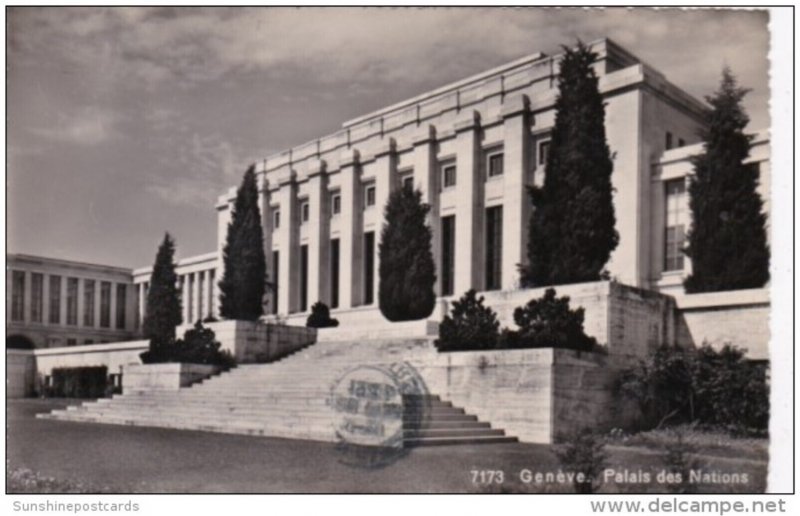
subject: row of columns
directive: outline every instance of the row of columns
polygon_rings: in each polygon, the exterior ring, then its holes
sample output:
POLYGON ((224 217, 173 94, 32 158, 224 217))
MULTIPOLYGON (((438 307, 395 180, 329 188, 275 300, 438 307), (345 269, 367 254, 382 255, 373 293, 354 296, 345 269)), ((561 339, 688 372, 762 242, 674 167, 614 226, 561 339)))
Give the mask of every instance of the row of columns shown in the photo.
MULTIPOLYGON (((455 124, 456 167, 455 250, 454 291, 457 296, 471 288, 484 289, 485 246, 484 229, 485 158, 482 145, 481 116, 476 110, 464 114, 455 124)), ((531 135, 529 100, 523 95, 505 100, 503 111, 503 220, 501 289, 512 289, 518 285, 518 265, 526 260, 527 226, 530 211, 527 190, 529 180, 531 135)), ((277 298, 278 312, 282 314, 298 312, 301 308, 301 282, 299 188, 293 171, 272 173, 269 186, 262 178, 260 202, 265 239, 264 243, 270 280, 279 284, 277 298), (278 228, 273 231, 273 206, 279 206, 281 222, 278 228), (273 243, 278 251, 278 264, 273 263, 273 243)), ((344 152, 339 163, 339 193, 341 197, 341 211, 338 217, 336 238, 340 241, 338 306, 344 309, 363 305, 363 246, 364 224, 363 189, 359 150, 351 148, 344 152)), ((317 159, 309 165, 307 190, 310 214, 304 232, 308 253, 306 310, 319 299, 330 306, 330 191, 325 161, 317 159)), ((438 272, 440 271, 441 253, 438 146, 435 126, 424 126, 413 139, 412 162, 415 186, 422 191, 423 201, 430 204, 429 222, 433 236, 432 247, 438 272)), ((375 208, 378 222, 382 217, 383 207, 392 191, 399 186, 397 150, 394 139, 388 137, 374 153, 375 208)), ((375 224, 374 303, 378 300, 378 251, 382 224, 375 224)))
MULTIPOLYGON (((215 269, 209 269, 181 274, 178 280, 178 287, 181 293, 182 319, 184 324, 192 324, 197 321, 217 314, 217 307, 215 283, 216 279, 215 269)), ((147 298, 149 287, 149 282, 136 283, 137 295, 137 320, 140 329, 146 314, 147 298)))

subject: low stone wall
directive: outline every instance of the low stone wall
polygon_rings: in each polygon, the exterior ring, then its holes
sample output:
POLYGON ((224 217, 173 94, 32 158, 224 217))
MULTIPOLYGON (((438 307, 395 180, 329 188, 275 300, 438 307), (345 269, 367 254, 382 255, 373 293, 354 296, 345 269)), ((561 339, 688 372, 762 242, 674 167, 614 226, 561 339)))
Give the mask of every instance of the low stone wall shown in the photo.
POLYGON ((552 443, 558 436, 586 426, 605 428, 624 426, 627 422, 618 409, 618 401, 614 396, 614 385, 619 369, 611 364, 622 361, 602 354, 544 348, 535 349, 440 353, 433 359, 414 363, 429 391, 458 406, 525 442, 552 443))
POLYGON ((770 313, 769 291, 765 289, 744 290, 698 294, 687 294, 676 296, 677 312, 677 326, 676 339, 679 344, 686 346, 700 346, 705 342, 717 349, 728 343, 748 350, 747 357, 757 360, 768 360, 770 335, 769 323, 770 313))
POLYGON ((364 340, 382 340, 422 338, 438 336, 438 322, 430 320, 418 320, 393 323, 384 322, 368 324, 360 324, 356 326, 342 326, 317 329, 317 342, 364 340))
POLYGON ((32 396, 35 392, 36 378, 36 364, 33 350, 6 349, 6 398, 19 398, 32 396))
POLYGON ((54 368, 98 366, 106 366, 110 374, 119 374, 125 365, 141 363, 140 354, 148 349, 150 343, 146 340, 126 342, 40 349, 34 350, 38 375, 49 376, 54 368))
POLYGON ((122 386, 125 393, 140 391, 161 390, 177 390, 186 387, 210 377, 221 370, 218 366, 199 364, 175 363, 159 363, 155 364, 128 364, 123 367, 122 386))
MULTIPOLYGON (((315 329, 295 326, 268 324, 260 322, 230 320, 206 323, 207 327, 213 330, 223 350, 228 350, 235 356, 238 363, 265 363, 277 360, 299 349, 315 342, 317 333, 315 329)), ((182 335, 186 327, 179 327, 178 335, 182 335)))

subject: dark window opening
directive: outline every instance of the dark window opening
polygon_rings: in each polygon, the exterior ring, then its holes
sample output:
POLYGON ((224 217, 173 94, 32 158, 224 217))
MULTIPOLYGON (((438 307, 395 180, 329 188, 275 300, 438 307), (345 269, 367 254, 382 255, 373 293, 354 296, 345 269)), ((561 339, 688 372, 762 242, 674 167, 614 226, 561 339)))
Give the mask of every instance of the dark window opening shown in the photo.
POLYGON ((485 277, 486 290, 496 290, 500 288, 502 269, 502 206, 499 206, 486 209, 486 264, 485 277))
POLYGON ((442 234, 441 265, 441 296, 449 296, 453 294, 454 290, 455 237, 455 216, 448 216, 441 219, 442 234))

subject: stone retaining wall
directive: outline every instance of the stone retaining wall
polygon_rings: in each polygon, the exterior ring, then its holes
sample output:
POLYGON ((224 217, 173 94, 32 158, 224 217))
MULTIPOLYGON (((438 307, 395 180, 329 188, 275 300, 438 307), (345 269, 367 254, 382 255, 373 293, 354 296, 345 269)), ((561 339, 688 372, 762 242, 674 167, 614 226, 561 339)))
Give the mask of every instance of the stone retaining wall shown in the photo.
MULTIPOLYGON (((266 324, 262 322, 242 321, 232 321, 206 322, 206 326, 214 331, 216 338, 221 344, 221 349, 230 351, 236 358, 238 363, 265 363, 277 360, 299 349, 315 342, 317 333, 316 329, 297 326, 266 324)), ((179 327, 178 334, 179 335, 189 327, 179 327)))
POLYGON ((154 364, 130 364, 123 367, 122 386, 125 393, 140 391, 161 390, 177 390, 186 387, 210 377, 221 370, 218 366, 199 364, 175 363, 158 363, 154 364))

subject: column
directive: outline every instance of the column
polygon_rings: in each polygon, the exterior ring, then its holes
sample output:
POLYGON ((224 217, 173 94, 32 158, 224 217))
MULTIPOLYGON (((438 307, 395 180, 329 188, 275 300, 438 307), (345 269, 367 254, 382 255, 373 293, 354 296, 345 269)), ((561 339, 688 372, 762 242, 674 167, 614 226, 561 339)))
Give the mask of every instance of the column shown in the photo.
POLYGON ((328 269, 330 245, 330 212, 328 188, 328 181, 325 161, 317 159, 309 164, 308 196, 309 207, 308 236, 308 291, 307 295, 309 311, 311 306, 318 301, 323 301, 330 306, 329 280, 327 273, 328 269))
POLYGON ((504 291, 519 287, 519 275, 518 266, 527 262, 528 221, 530 214, 530 202, 527 189, 530 166, 530 153, 531 137, 530 132, 529 101, 527 95, 520 95, 507 99, 502 110, 504 137, 504 184, 502 254, 502 270, 501 287, 504 291))
MULTIPOLYGON (((49 325, 50 309, 49 303, 50 289, 50 274, 43 274, 43 308, 42 321, 44 325, 49 325)), ((10 309, 11 303, 7 301, 7 309, 8 313, 7 320, 10 320, 10 309)), ((6 280, 8 281, 7 285, 10 285, 10 280, 6 280)))
POLYGON ((182 310, 182 320, 183 324, 191 324, 191 314, 189 309, 191 294, 189 276, 189 274, 185 274, 180 276, 181 286, 182 296, 181 294, 182 310))
POLYGON ((482 238, 483 232, 482 224, 483 218, 483 178, 480 173, 481 169, 480 165, 482 155, 479 138, 480 134, 480 113, 473 111, 456 123, 456 155, 457 177, 456 190, 458 201, 456 209, 454 294, 459 296, 471 288, 482 290, 483 265, 485 261, 482 238))
POLYGON ((138 305, 139 315, 138 319, 139 323, 137 330, 142 330, 145 315, 146 301, 145 291, 144 287, 144 283, 140 283, 136 285, 138 296, 138 305))
POLYGON ((85 305, 84 301, 85 289, 85 278, 79 278, 78 282, 77 317, 77 327, 84 327, 84 317, 85 305))
POLYGON ((67 320, 67 275, 61 275, 60 280, 60 325, 65 327, 67 320))
POLYGON ((117 330, 117 320, 116 316, 117 306, 117 283, 112 281, 111 284, 110 309, 110 320, 109 329, 113 330, 117 330))
POLYGON ((96 282, 95 292, 94 294, 95 298, 94 309, 94 318, 95 328, 99 328, 100 326, 101 303, 102 281, 98 279, 96 282))
POLYGON ((24 297, 23 302, 23 319, 26 324, 29 324, 31 321, 31 311, 32 301, 31 297, 32 291, 31 283, 32 279, 32 275, 30 271, 24 271, 24 284, 23 293, 24 297))
POLYGON ((280 226, 274 236, 278 240, 279 252, 279 279, 278 306, 281 314, 293 313, 297 310, 299 303, 299 277, 298 218, 297 188, 293 172, 291 172, 280 180, 280 186, 277 196, 279 200, 280 218, 280 226))
POLYGON ((201 321, 204 316, 201 311, 202 287, 202 278, 203 272, 199 271, 192 274, 193 278, 193 318, 191 322, 193 325, 199 318, 201 321))
POLYGON ((343 154, 340 160, 341 194, 340 235, 340 273, 339 277, 340 287, 340 308, 350 308, 358 305, 361 300, 360 289, 361 284, 359 271, 361 266, 361 238, 362 230, 360 222, 363 208, 359 166, 359 154, 357 150, 351 149, 343 154))
POLYGON ((438 297, 440 290, 439 282, 441 275, 441 235, 439 207, 440 180, 438 163, 436 157, 436 131, 434 125, 428 125, 413 137, 414 148, 412 158, 416 185, 422 190, 422 201, 431 205, 427 220, 432 233, 431 245, 437 276, 434 291, 438 297))
MULTIPOLYGON (((382 221, 383 210, 392 192, 399 187, 399 179, 397 172, 396 141, 390 137, 378 150, 375 155, 375 166, 376 203, 375 207, 378 211, 378 221, 382 221)), ((380 268, 379 251, 382 233, 382 223, 378 222, 374 231, 375 237, 374 249, 373 296, 375 305, 379 305, 380 268)), ((358 277, 362 275, 359 270, 358 277)))
MULTIPOLYGON (((266 291, 268 302, 263 306, 265 315, 271 313, 276 299, 274 291, 275 277, 274 273, 275 269, 272 253, 273 233, 272 210, 270 206, 272 193, 270 185, 265 172, 260 176, 259 193, 259 206, 264 242, 263 246, 266 265, 266 280, 267 284, 266 291)), ((215 286, 210 282, 217 282, 215 277, 212 281, 210 270, 207 275, 208 279, 208 297, 210 301, 209 308, 209 315, 214 315, 216 311, 213 304, 214 292, 215 286)))

